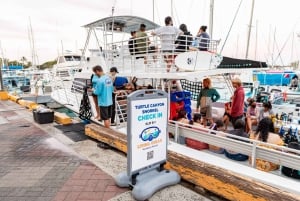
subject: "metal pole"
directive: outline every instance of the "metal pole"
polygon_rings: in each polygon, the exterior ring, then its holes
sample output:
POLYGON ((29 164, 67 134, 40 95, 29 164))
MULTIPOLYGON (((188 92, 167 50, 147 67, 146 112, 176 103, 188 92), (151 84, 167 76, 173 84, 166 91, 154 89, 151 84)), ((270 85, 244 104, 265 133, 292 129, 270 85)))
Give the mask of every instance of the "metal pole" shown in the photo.
POLYGON ((249 48, 250 40, 251 32, 252 24, 253 16, 254 8, 255 0, 252 0, 252 5, 251 14, 249 26, 248 33, 247 41, 246 52, 246 59, 248 59, 249 48))
POLYGON ((4 69, 4 58, 3 51, 1 43, 1 40, 0 42, 0 46, 2 58, 2 65, 0 69, 0 83, 1 87, 0 90, 3 91, 4 91, 3 79, 2 74, 2 69, 4 69))
POLYGON ((154 16, 155 12, 155 0, 153 0, 152 7, 153 20, 151 21, 155 22, 155 14, 154 16))
POLYGON ((213 38, 213 25, 214 11, 214 0, 211 0, 210 3, 210 11, 209 26, 209 30, 210 38, 213 38))

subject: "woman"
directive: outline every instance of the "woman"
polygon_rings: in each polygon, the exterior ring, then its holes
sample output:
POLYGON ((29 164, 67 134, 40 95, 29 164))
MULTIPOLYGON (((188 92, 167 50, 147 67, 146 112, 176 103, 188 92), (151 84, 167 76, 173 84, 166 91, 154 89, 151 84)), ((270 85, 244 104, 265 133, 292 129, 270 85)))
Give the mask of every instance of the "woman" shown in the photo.
POLYGON ((258 121, 262 120, 262 119, 267 117, 271 118, 271 116, 275 114, 274 113, 272 110, 272 105, 269 101, 264 103, 263 104, 263 108, 260 110, 258 118, 258 121))
POLYGON ((258 124, 258 120, 259 112, 257 108, 256 109, 256 104, 254 100, 255 99, 250 99, 249 101, 249 105, 247 109, 246 116, 246 132, 250 132, 252 131, 252 127, 253 125, 257 125, 258 124))
MULTIPOLYGON (((101 121, 100 114, 100 107, 98 105, 98 101, 97 94, 96 96, 93 92, 92 94, 93 99, 95 106, 97 115, 96 113, 96 115, 95 119, 99 121, 101 121)), ((97 82, 101 75, 100 74, 96 74, 98 73, 94 70, 94 72, 93 70, 94 74, 92 74, 91 78, 92 88, 95 89, 97 82)))
MULTIPOLYGON (((259 123, 256 132, 250 134, 250 138, 253 139, 264 142, 277 145, 283 146, 285 144, 284 143, 278 134, 273 133, 274 131, 274 126, 272 121, 270 118, 266 117, 267 118, 263 118, 259 123)), ((260 170, 267 171, 271 171, 275 170, 279 168, 279 165, 266 161, 260 159, 256 159, 256 168, 260 170)), ((266 145, 261 145, 264 146, 266 145)))
POLYGON ((201 26, 197 34, 197 36, 199 39, 199 50, 202 51, 208 51, 210 41, 210 37, 206 31, 207 27, 208 26, 201 26))
POLYGON ((191 45, 193 38, 189 31, 187 30, 187 26, 185 24, 181 24, 179 28, 183 33, 183 35, 179 35, 176 40, 175 43, 177 45, 175 51, 178 52, 185 52, 189 50, 189 46, 191 45))
POLYGON ((198 97, 197 102, 196 112, 199 112, 199 105, 200 107, 200 112, 203 117, 203 123, 205 128, 207 124, 207 121, 209 121, 211 125, 215 122, 213 122, 212 113, 212 102, 215 102, 220 99, 220 96, 216 89, 212 88, 211 84, 211 80, 209 78, 205 78, 203 81, 203 88, 200 93, 198 97))

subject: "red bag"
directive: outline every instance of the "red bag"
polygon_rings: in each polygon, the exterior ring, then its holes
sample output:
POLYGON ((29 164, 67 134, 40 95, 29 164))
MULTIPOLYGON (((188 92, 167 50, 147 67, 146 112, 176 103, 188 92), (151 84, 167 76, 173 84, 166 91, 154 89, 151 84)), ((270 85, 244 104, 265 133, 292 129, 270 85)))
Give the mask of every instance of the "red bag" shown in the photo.
POLYGON ((209 146, 207 145, 209 144, 199 141, 188 138, 186 138, 186 145, 191 148, 198 150, 208 149, 209 146))

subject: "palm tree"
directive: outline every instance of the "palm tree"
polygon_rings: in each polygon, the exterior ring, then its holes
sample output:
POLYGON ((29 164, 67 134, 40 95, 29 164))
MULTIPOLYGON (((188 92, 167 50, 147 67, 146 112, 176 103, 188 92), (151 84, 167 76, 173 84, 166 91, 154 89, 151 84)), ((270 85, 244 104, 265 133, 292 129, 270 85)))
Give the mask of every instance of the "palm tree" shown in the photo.
POLYGON ((27 58, 24 56, 22 56, 20 60, 23 65, 25 65, 26 61, 27 63, 27 58))

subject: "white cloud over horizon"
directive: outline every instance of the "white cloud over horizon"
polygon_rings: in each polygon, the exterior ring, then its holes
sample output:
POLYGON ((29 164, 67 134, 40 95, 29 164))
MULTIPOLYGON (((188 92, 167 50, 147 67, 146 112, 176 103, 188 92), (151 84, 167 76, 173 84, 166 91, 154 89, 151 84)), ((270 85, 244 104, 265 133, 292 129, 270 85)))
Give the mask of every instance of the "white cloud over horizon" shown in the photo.
MULTIPOLYGON (((32 0, 17 0, 1 1, 2 14, 0 17, 0 39, 5 57, 11 60, 19 60, 23 55, 31 61, 31 53, 28 36, 29 16, 31 21, 37 53, 40 63, 55 59, 61 49, 61 40, 64 48, 69 50, 82 49, 85 41, 86 31, 82 26, 98 19, 110 16, 112 7, 115 2, 115 15, 129 14, 140 16, 152 20, 152 4, 153 0, 47 0, 40 1, 32 0)), ((273 58, 277 57, 280 49, 284 49, 281 53, 283 64, 287 64, 291 61, 298 60, 300 53, 299 47, 300 39, 296 37, 294 39, 294 48, 292 48, 292 34, 300 31, 299 19, 300 15, 298 11, 300 4, 298 0, 275 1, 269 0, 256 0, 251 38, 250 53, 250 59, 254 59, 256 36, 256 21, 258 22, 257 37, 257 59, 265 61, 271 57, 274 48, 273 58), (273 47, 274 34, 278 48, 273 47)), ((181 23, 186 23, 191 32, 195 35, 199 27, 203 24, 208 24, 209 12, 209 0, 173 0, 174 9, 173 9, 175 24, 177 26, 181 23)), ((245 55, 247 28, 249 22, 251 5, 251 0, 244 0, 235 23, 225 46, 223 54, 227 56, 232 56, 243 58, 245 55)), ((213 38, 220 39, 224 42, 226 36, 240 0, 215 0, 214 23, 214 29, 213 38)), ((170 1, 154 0, 155 4, 154 8, 155 14, 155 22, 163 25, 164 17, 171 14, 170 1)), ((279 58, 277 62, 281 63, 279 58)))

